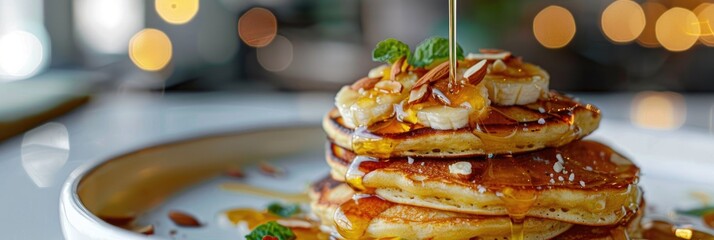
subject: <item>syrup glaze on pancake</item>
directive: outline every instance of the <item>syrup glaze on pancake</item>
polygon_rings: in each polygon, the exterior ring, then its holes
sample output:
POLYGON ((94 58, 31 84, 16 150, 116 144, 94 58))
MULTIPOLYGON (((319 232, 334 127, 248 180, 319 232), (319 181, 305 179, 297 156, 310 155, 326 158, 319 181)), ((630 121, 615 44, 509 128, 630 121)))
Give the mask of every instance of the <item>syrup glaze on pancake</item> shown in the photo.
MULTIPOLYGON (((333 231, 332 235, 338 235, 345 239, 393 239, 397 237, 405 239, 472 239, 476 236, 480 239, 504 239, 510 236, 510 220, 504 216, 482 216, 450 212, 389 202, 373 195, 356 193, 348 186, 333 179, 329 176, 313 184, 309 195, 312 199, 311 205, 316 214, 322 221, 324 231, 333 231)), ((571 224, 550 220, 534 218, 528 218, 525 222, 526 239, 546 239, 554 237, 570 228, 571 224)))
POLYGON ((637 187, 639 169, 631 162, 607 146, 593 141, 577 141, 559 148, 550 148, 535 152, 489 158, 466 158, 460 159, 400 158, 380 159, 361 157, 344 148, 331 144, 327 154, 328 162, 333 168, 333 176, 346 182, 355 188, 370 193, 374 193, 390 201, 406 204, 472 214, 497 215, 507 214, 516 219, 522 219, 526 216, 545 218, 574 223, 598 226, 615 224, 629 212, 636 211, 640 201, 641 193, 637 187), (450 167, 457 163, 468 163, 470 174, 452 174, 450 167))
POLYGON ((473 155, 506 154, 525 152, 563 145, 586 136, 597 128, 600 118, 600 110, 589 104, 583 104, 556 92, 550 92, 550 98, 526 105, 505 106, 491 105, 485 116, 463 128, 454 130, 438 130, 420 125, 400 121, 394 116, 365 128, 352 129, 345 126, 336 110, 331 111, 323 124, 331 139, 339 145, 348 148, 361 155, 385 158, 391 156, 424 156, 457 157, 473 155), (407 141, 428 137, 437 137, 442 134, 444 142, 434 141, 422 146, 418 143, 412 144, 407 141), (454 134, 464 134, 461 138, 454 134), (346 135, 350 137, 342 137, 337 135, 346 135), (543 139, 540 145, 538 139, 543 139))
MULTIPOLYGON (((408 158, 371 159, 367 161, 356 162, 355 159, 362 158, 352 152, 335 144, 330 144, 332 155, 342 162, 348 169, 358 170, 366 174, 377 170, 386 171, 397 171, 412 175, 420 175, 435 179, 446 180, 476 189, 479 185, 489 190, 498 190, 506 187, 510 187, 525 190, 538 190, 560 188, 595 191, 603 189, 618 189, 627 188, 638 181, 639 168, 626 158, 609 147, 599 142, 588 140, 579 141, 557 148, 549 148, 534 152, 521 154, 494 156, 493 158, 481 157, 450 159, 412 158, 412 164, 408 158), (450 172, 449 166, 459 162, 470 162, 472 173, 468 175, 454 174, 450 172), (559 165, 563 169, 556 173, 553 165, 559 165), (561 176, 565 180, 558 180, 561 176), (573 175, 573 180, 568 179, 573 175)), ((354 183, 362 179, 348 179, 347 183, 354 183)), ((364 189, 358 182, 356 189, 364 189)))

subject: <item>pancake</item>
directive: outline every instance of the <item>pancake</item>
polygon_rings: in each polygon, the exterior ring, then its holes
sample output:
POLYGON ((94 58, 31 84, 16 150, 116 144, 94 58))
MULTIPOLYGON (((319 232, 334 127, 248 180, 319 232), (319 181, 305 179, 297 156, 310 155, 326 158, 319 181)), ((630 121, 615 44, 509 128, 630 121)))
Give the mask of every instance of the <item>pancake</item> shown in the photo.
POLYGON ((327 151, 327 160, 332 169, 332 176, 338 180, 345 181, 355 188, 370 191, 391 202, 455 212, 484 215, 503 215, 521 213, 527 216, 557 220, 577 224, 596 226, 612 225, 618 222, 630 212, 637 210, 641 199, 641 192, 637 185, 639 170, 633 163, 604 144, 593 141, 577 141, 559 148, 550 148, 530 153, 489 158, 464 158, 460 159, 402 158, 378 159, 359 157, 347 149, 331 144, 327 151), (467 165, 467 169, 457 167, 467 165))
POLYGON ((556 92, 551 92, 548 99, 526 105, 504 106, 493 105, 489 107, 487 115, 478 122, 464 128, 453 130, 438 130, 418 125, 399 122, 394 117, 372 125, 368 129, 360 128, 355 129, 345 126, 336 108, 329 112, 323 120, 323 127, 331 141, 344 148, 349 149, 359 154, 383 158, 404 156, 435 157, 458 157, 495 154, 508 154, 528 152, 549 147, 558 147, 579 139, 593 132, 598 126, 601 118, 599 109, 589 104, 583 104, 556 92))
MULTIPOLYGON (((471 239, 478 236, 478 239, 509 239, 511 234, 510 219, 506 216, 481 216, 450 212, 420 207, 391 203, 374 196, 362 196, 357 194, 346 184, 337 182, 328 176, 312 186, 310 194, 312 210, 321 219, 324 229, 334 232, 336 228, 344 229, 349 225, 353 229, 340 231, 345 239, 365 238, 369 239, 392 238, 397 237, 403 239, 471 239)), ((524 233, 525 239, 550 239, 568 230, 572 224, 550 220, 534 218, 526 218, 524 225, 524 233)))

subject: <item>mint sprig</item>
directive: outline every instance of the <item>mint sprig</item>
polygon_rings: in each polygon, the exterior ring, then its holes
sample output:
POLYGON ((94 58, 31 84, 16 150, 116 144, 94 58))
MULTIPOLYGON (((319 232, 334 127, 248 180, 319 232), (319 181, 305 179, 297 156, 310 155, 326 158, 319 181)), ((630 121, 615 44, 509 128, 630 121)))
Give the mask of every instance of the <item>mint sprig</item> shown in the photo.
POLYGON ((298 213, 300 213, 301 210, 299 205, 297 204, 283 205, 279 203, 272 203, 268 206, 267 211, 277 216, 284 217, 290 217, 298 213))
MULTIPOLYGON (((449 58, 449 40, 445 38, 441 37, 432 37, 427 39, 418 45, 414 52, 408 60, 409 64, 415 67, 426 67, 434 64, 443 62, 449 58)), ((463 50, 460 45, 457 44, 457 59, 464 59, 464 55, 463 50)))
POLYGON ((280 240, 293 240, 297 237, 294 234, 291 229, 281 225, 274 221, 272 221, 258 226, 249 234, 245 236, 246 240, 261 240, 267 236, 271 236, 276 238, 280 240))
POLYGON ((393 38, 389 38, 378 43, 373 51, 372 55, 373 61, 382 62, 386 63, 391 64, 398 60, 399 58, 404 57, 408 57, 410 54, 410 49, 408 45, 400 41, 393 38))

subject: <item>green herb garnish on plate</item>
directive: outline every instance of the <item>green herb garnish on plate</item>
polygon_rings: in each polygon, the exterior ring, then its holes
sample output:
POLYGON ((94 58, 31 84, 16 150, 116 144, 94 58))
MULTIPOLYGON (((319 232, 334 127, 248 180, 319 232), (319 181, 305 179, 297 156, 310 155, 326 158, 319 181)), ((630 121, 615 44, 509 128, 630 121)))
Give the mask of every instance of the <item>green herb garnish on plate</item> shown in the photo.
POLYGON ((280 240, 294 240, 296 237, 292 230, 289 228, 281 225, 274 221, 272 221, 258 226, 249 234, 245 236, 246 240, 263 240, 267 236, 271 236, 280 240))
POLYGON ((279 203, 272 203, 267 207, 268 212, 281 217, 290 217, 301 212, 300 206, 296 204, 284 205, 283 205, 279 203))

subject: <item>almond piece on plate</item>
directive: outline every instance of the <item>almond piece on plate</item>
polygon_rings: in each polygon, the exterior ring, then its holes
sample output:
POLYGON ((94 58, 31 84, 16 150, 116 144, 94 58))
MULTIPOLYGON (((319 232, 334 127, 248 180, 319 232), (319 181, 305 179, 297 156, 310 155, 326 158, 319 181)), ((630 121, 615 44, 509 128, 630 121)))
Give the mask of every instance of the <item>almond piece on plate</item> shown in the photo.
POLYGON ((405 57, 402 57, 395 61, 390 71, 390 79, 392 80, 396 80, 396 78, 402 71, 402 67, 405 61, 405 57))
POLYGON ((419 79, 415 84, 413 88, 417 88, 425 84, 433 82, 444 78, 448 76, 449 72, 449 63, 448 61, 443 63, 432 69, 419 79))
POLYGON ((488 60, 495 60, 499 59, 503 60, 511 56, 511 52, 503 51, 505 52, 493 53, 469 53, 466 57, 466 59, 474 59, 479 60, 483 59, 488 60))
POLYGON ((300 228, 309 229, 313 227, 311 223, 307 221, 298 219, 280 219, 276 220, 276 222, 281 225, 286 227, 293 228, 300 228))
POLYGON ((365 89, 369 89, 373 88, 375 84, 381 80, 380 78, 373 78, 365 77, 361 79, 355 82, 355 83, 351 85, 351 89, 354 90, 365 89))
POLYGON ((426 99, 428 89, 428 85, 423 85, 419 87, 412 89, 409 96, 408 103, 412 104, 410 103, 420 102, 426 99))
POLYGON ((469 84, 477 85, 482 81, 485 76, 487 72, 487 60, 484 59, 475 64, 464 72, 464 78, 468 79, 469 84))
POLYGON ((387 80, 385 81, 381 81, 377 83, 374 87, 379 90, 388 93, 400 93, 402 90, 402 84, 397 81, 391 80, 387 80))
POLYGON ((201 225, 199 221, 194 217, 186 213, 178 211, 170 211, 168 216, 176 225, 184 227, 200 227, 201 225))
POLYGON ((144 226, 143 227, 139 227, 134 229, 134 232, 140 233, 146 235, 153 235, 155 230, 154 225, 150 225, 152 224, 144 226))
POLYGON ((285 174, 285 170, 281 168, 277 167, 266 162, 260 162, 259 167, 260 171, 264 174, 273 177, 279 177, 284 175, 285 174))

